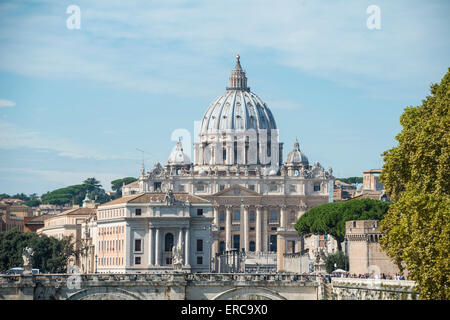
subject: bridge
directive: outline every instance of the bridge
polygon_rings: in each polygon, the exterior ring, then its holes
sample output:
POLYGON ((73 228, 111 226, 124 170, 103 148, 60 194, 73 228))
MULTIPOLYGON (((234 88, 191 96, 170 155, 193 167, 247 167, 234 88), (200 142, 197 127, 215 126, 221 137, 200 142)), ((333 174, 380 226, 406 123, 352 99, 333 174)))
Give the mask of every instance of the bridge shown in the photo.
POLYGON ((314 275, 292 274, 255 274, 203 273, 194 274, 172 273, 163 273, 159 274, 47 274, 25 275, 0 275, 0 300, 160 300, 317 300, 323 298, 323 283, 320 277, 314 275))

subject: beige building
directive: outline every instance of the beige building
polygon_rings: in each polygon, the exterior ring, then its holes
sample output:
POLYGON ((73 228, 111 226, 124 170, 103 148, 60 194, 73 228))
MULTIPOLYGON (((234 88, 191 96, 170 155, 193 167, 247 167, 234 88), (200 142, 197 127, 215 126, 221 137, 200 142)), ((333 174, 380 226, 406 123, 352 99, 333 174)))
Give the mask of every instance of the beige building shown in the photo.
POLYGON ((9 206, 9 213, 17 217, 21 217, 23 218, 28 217, 32 217, 33 215, 33 210, 32 208, 25 205, 19 204, 13 204, 9 206))
POLYGON ((150 272, 173 271, 178 262, 179 270, 185 272, 211 272, 211 248, 215 233, 212 229, 212 207, 210 202, 202 198, 184 193, 174 193, 170 191, 166 193, 153 192, 126 196, 106 203, 98 207, 97 220, 97 235, 95 246, 97 265, 96 270, 101 273, 105 272, 126 273, 130 272, 145 273, 150 272))
MULTIPOLYGON (((76 251, 81 253, 86 251, 85 244, 82 240, 82 224, 92 217, 96 215, 96 204, 86 196, 85 200, 83 202, 83 207, 76 207, 58 214, 52 215, 44 220, 44 227, 37 230, 37 234, 44 234, 59 239, 71 236, 76 251)), ((79 255, 74 258, 73 264, 80 267, 81 263, 82 255, 79 255)))
POLYGON ((0 232, 4 231, 8 231, 16 227, 20 231, 24 231, 24 222, 23 211, 19 211, 11 212, 11 207, 15 207, 17 210, 17 205, 11 205, 0 201, 0 232), (15 216, 17 212, 20 216, 15 216))
POLYGON ((193 144, 193 163, 183 149, 181 141, 178 142, 164 167, 158 163, 148 173, 143 166, 138 181, 122 187, 123 196, 139 193, 166 191, 183 192, 207 199, 213 206, 214 225, 220 233, 214 244, 214 255, 233 249, 254 253, 277 252, 277 270, 283 269, 283 252, 301 251, 301 240, 293 226, 297 219, 310 208, 331 201, 333 189, 333 177, 331 168, 327 171, 317 162, 310 165, 308 157, 301 151, 299 141, 295 142, 292 150, 283 160, 283 144, 277 140, 279 135, 273 114, 268 107, 247 85, 247 79, 238 55, 235 67, 232 71, 226 92, 215 99, 208 107, 202 118, 198 141, 193 144))
POLYGON ((381 249, 379 242, 383 235, 379 230, 379 221, 375 220, 355 220, 346 222, 346 238, 348 247, 349 263, 349 272, 355 274, 388 274, 392 275, 401 273, 391 260, 381 249))
POLYGON ((363 174, 363 183, 362 190, 367 191, 379 191, 384 190, 384 184, 380 182, 380 181, 379 177, 382 171, 381 169, 370 169, 372 170, 364 171, 363 174))

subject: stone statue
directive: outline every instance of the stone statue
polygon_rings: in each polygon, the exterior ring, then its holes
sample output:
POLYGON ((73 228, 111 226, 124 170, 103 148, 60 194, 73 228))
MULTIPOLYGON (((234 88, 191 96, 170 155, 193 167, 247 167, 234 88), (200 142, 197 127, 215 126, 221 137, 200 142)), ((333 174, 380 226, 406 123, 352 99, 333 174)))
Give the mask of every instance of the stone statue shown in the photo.
POLYGON ((175 198, 171 189, 169 189, 165 196, 165 199, 166 205, 173 205, 175 201, 175 198))
POLYGON ((176 270, 181 270, 183 263, 183 257, 182 259, 183 253, 183 244, 178 244, 180 245, 174 246, 172 248, 172 263, 175 271, 176 270))
POLYGON ((22 258, 23 260, 24 272, 25 274, 29 274, 32 273, 32 269, 31 258, 34 254, 34 252, 32 248, 26 247, 27 248, 23 248, 22 258))

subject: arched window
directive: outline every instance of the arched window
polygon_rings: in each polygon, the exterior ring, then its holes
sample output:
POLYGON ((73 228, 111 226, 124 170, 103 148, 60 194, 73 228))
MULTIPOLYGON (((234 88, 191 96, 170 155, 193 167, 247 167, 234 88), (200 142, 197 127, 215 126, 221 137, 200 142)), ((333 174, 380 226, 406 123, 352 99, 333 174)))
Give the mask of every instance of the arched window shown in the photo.
POLYGON ((174 244, 174 237, 172 233, 167 233, 165 236, 165 251, 171 251, 174 244))

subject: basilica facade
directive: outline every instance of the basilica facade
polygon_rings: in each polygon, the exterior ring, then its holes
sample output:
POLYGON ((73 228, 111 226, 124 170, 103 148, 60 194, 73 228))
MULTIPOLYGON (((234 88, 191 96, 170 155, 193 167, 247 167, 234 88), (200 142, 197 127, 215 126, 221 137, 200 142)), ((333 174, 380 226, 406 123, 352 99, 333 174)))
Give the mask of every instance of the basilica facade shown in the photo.
POLYGON ((123 187, 122 192, 124 197, 133 195, 171 192, 199 197, 209 202, 213 210, 205 210, 205 216, 211 218, 212 222, 211 234, 212 256, 231 249, 236 249, 257 255, 269 252, 277 252, 277 270, 283 270, 283 254, 297 252, 303 249, 304 243, 293 227, 297 219, 310 208, 330 201, 333 190, 333 180, 332 169, 326 170, 317 162, 311 163, 302 151, 297 140, 285 159, 283 157, 283 143, 278 141, 279 133, 274 116, 268 107, 247 85, 247 78, 237 55, 236 65, 231 74, 225 93, 216 98, 208 107, 202 119, 198 142, 193 145, 193 162, 184 151, 182 142, 178 141, 166 164, 156 163, 151 170, 147 172, 142 166, 139 180, 123 187))

